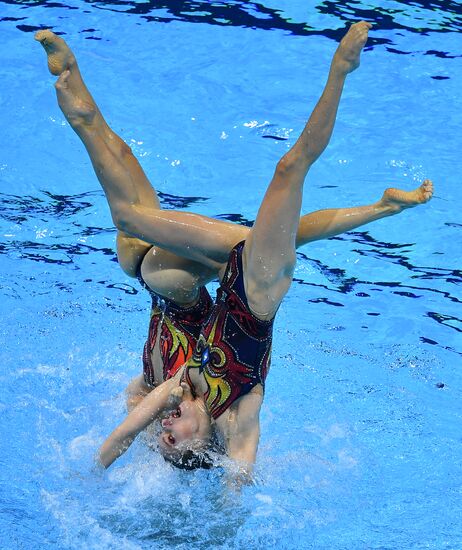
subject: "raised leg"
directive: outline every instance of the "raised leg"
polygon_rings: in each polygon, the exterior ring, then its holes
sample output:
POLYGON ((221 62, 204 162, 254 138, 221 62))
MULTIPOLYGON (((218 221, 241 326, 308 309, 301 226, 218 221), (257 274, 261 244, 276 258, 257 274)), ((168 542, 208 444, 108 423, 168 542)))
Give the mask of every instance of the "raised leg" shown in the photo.
MULTIPOLYGON (((35 37, 43 46, 47 54, 48 66, 51 73, 60 77, 56 84, 57 97, 59 105, 69 123, 87 148, 98 178, 104 180, 111 176, 107 170, 102 169, 105 163, 112 163, 115 156, 124 167, 136 188, 137 195, 148 207, 156 209, 161 207, 156 193, 137 160, 131 150, 119 136, 113 132, 106 122, 86 86, 82 78, 75 56, 64 40, 50 31, 38 31, 35 37)), ((118 258, 123 269, 130 275, 134 276, 140 260, 151 245, 139 239, 134 239, 126 233, 119 231, 117 238, 118 258)))
POLYGON ((87 145, 97 154, 98 148, 104 145, 109 148, 112 154, 123 160, 124 165, 130 173, 145 206, 160 208, 160 203, 156 193, 130 148, 107 124, 86 86, 82 78, 75 56, 64 40, 50 31, 46 30, 37 32, 35 37, 43 46, 47 54, 48 66, 51 73, 60 77, 57 82, 57 91, 58 103, 71 126, 83 141, 87 145))
POLYGON ((39 31, 36 36, 47 52, 49 69, 53 74, 60 75, 56 87, 59 105, 71 125, 85 145, 96 173, 108 200, 114 222, 119 231, 119 250, 123 245, 127 258, 137 255, 139 242, 131 241, 127 244, 126 236, 136 237, 142 241, 164 247, 174 253, 203 264, 208 268, 217 269, 225 262, 232 246, 247 234, 246 228, 193 214, 161 210, 156 194, 128 146, 108 127, 83 81, 74 56, 64 40, 49 31, 39 31))
POLYGON ((374 204, 356 207, 319 210, 301 217, 296 239, 296 248, 317 240, 325 239, 354 229, 379 219, 397 214, 406 209, 414 207, 429 201, 433 193, 433 183, 429 180, 425 180, 419 187, 411 191, 405 191, 393 188, 386 189, 381 199, 374 204))
MULTIPOLYGON (((240 240, 248 238, 248 228, 218 221, 200 216, 180 213, 158 213, 160 206, 156 193, 130 149, 108 126, 83 81, 74 55, 63 40, 49 31, 39 31, 36 36, 47 52, 50 72, 61 75, 56 84, 59 105, 70 124, 82 140, 88 151, 98 178, 107 195, 116 224, 130 232, 119 231, 117 241, 120 264, 128 274, 134 275, 140 259, 149 246, 160 243, 175 252, 198 261, 204 261, 208 267, 219 269, 221 263, 226 261, 230 248, 240 240), (194 238, 194 226, 198 231, 198 237, 194 238), (176 242, 179 235, 181 243, 176 242)), ((300 138, 278 167, 278 173, 290 166, 290 172, 300 180, 325 147, 330 139, 345 74, 354 68, 358 62, 357 42, 365 32, 364 25, 354 25, 342 41, 335 55, 326 89, 300 138)), ((296 241, 297 247, 311 241, 329 237, 383 217, 398 213, 404 208, 425 202, 431 194, 425 186, 410 192, 388 189, 381 201, 371 205, 347 209, 331 209, 314 212, 301 218, 296 241)))
POLYGON ((360 53, 366 42, 371 25, 365 22, 353 24, 341 42, 334 56, 325 88, 299 139, 287 154, 279 161, 275 173, 264 198, 254 225, 244 247, 244 277, 249 305, 254 313, 263 319, 269 319, 273 317, 290 285, 295 264, 295 249, 304 180, 310 167, 325 149, 331 137, 346 76, 359 66, 360 53))

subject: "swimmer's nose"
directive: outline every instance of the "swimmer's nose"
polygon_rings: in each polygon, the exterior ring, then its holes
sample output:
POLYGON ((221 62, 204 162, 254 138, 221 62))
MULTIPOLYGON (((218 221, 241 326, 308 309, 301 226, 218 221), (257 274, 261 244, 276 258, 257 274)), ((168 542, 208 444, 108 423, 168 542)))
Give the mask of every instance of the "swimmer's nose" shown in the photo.
POLYGON ((172 422, 170 417, 166 418, 164 418, 161 422, 161 426, 164 428, 168 427, 172 425, 172 422))

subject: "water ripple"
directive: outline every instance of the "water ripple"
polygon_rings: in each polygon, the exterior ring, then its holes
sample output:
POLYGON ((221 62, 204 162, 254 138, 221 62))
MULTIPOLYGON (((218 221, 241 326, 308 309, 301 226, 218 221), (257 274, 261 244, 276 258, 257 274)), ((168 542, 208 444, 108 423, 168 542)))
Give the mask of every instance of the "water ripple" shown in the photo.
MULTIPOLYGON (((168 23, 176 21, 222 26, 238 27, 268 31, 278 30, 294 36, 321 35, 339 42, 344 34, 346 28, 351 22, 364 19, 376 23, 381 30, 386 31, 417 33, 421 35, 433 32, 459 32, 462 28, 462 16, 459 3, 451 0, 417 1, 410 4, 401 0, 395 0, 390 7, 380 5, 372 7, 369 3, 362 3, 352 0, 340 3, 326 0, 315 7, 315 17, 312 10, 307 9, 297 15, 298 23, 288 9, 284 10, 265 6, 263 2, 249 2, 235 1, 221 2, 172 0, 161 2, 154 0, 139 3, 135 0, 86 0, 84 6, 90 5, 98 9, 135 15, 141 15, 146 22, 168 23), (329 21, 329 27, 323 26, 322 21, 329 21), (312 26, 314 20, 318 26, 312 26)), ((78 7, 44 0, 0 0, 7 4, 19 4, 24 8, 39 7, 52 8, 79 9, 78 7)), ((386 45, 389 52, 400 54, 413 52, 404 52, 396 48, 392 39, 372 34, 368 47, 381 44, 386 45)), ((21 23, 16 26, 22 32, 34 32, 43 27, 21 23)), ((438 50, 427 50, 425 54, 440 57, 460 57, 438 50)), ((21 21, 25 18, 3 17, 0 22, 21 21)), ((99 36, 90 35, 86 39, 102 40, 99 36)), ((82 33, 96 32, 96 29, 83 29, 82 33)))

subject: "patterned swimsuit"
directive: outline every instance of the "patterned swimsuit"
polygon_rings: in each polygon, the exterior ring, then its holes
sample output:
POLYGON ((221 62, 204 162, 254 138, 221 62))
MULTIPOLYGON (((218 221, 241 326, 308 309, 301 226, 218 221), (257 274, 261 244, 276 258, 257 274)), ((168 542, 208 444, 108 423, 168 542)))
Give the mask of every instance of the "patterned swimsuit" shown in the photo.
POLYGON ((212 309, 213 302, 206 288, 201 286, 198 303, 190 307, 182 307, 171 300, 155 293, 148 287, 143 279, 139 268, 137 277, 143 287, 148 290, 152 298, 152 307, 148 335, 143 351, 143 369, 144 379, 147 385, 154 386, 162 382, 155 379, 155 373, 151 355, 158 337, 163 369, 163 380, 173 377, 176 373, 191 357, 196 346, 202 326, 212 309))
POLYGON ((258 384, 264 384, 269 369, 272 340, 273 320, 268 321, 260 320, 250 311, 245 293, 242 264, 242 253, 245 242, 241 242, 231 251, 225 274, 217 295, 216 301, 210 314, 204 322, 194 353, 187 366, 185 377, 192 386, 188 370, 196 368, 204 375, 208 388, 204 396, 211 416, 215 419, 225 412, 238 398, 248 393, 258 384))

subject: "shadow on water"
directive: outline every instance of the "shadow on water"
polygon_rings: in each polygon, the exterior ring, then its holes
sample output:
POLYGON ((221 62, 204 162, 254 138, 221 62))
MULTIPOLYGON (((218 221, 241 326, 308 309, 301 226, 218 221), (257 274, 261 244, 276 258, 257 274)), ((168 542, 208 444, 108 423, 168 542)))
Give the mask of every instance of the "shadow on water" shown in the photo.
MULTIPOLYGON (((43 190, 43 197, 0 194, 0 221, 9 225, 5 233, 6 240, 0 244, 0 253, 11 257, 58 265, 75 264, 76 256, 83 256, 97 252, 109 257, 111 261, 118 262, 113 248, 92 246, 83 242, 86 238, 108 234, 115 235, 116 229, 84 225, 79 222, 81 216, 89 215, 95 207, 95 201, 99 201, 104 195, 100 190, 74 195, 56 195, 43 190), (59 232, 48 229, 47 224, 56 219, 60 220, 59 232), (25 234, 30 237, 30 233, 34 233, 37 240, 33 241, 28 238, 18 238, 25 234), (44 229, 37 229, 36 223, 45 224, 44 229), (73 237, 71 243, 61 242, 69 237, 73 237)), ((158 192, 163 209, 182 209, 206 200, 204 197, 184 197, 158 192)), ((79 269, 77 264, 74 269, 79 269)))
MULTIPOLYGON (((362 248, 352 248, 351 251, 361 256, 366 256, 386 261, 399 266, 412 273, 412 279, 429 280, 440 280, 451 285, 462 285, 462 270, 456 270, 424 266, 416 266, 411 263, 409 256, 399 250, 409 248, 409 244, 388 243, 374 239, 368 232, 359 232, 351 231, 341 236, 337 236, 329 239, 361 245, 362 248)), ((385 287, 426 291, 441 294, 444 298, 456 303, 462 303, 460 299, 448 292, 424 286, 404 285, 400 282, 380 281, 367 281, 346 277, 346 271, 340 268, 330 268, 318 260, 310 257, 299 251, 297 256, 315 266, 334 286, 333 290, 340 293, 347 294, 355 291, 357 286, 363 284, 385 287)), ((413 293, 406 291, 400 291, 395 293, 412 298, 420 297, 413 293)), ((314 286, 321 286, 299 280, 297 282, 314 286)), ((321 285, 325 288, 329 287, 321 285)))
MULTIPOLYGON (((323 303, 335 307, 345 307, 340 295, 353 295, 362 298, 370 298, 372 293, 385 291, 390 294, 412 299, 419 299, 423 296, 433 296, 439 299, 439 307, 443 309, 445 300, 459 305, 462 301, 458 296, 457 290, 462 283, 462 271, 458 269, 448 269, 436 267, 413 265, 407 252, 411 245, 405 244, 390 243, 374 239, 368 232, 351 231, 343 235, 328 239, 351 243, 349 249, 354 253, 364 257, 368 257, 395 265, 411 273, 410 279, 416 280, 416 284, 404 283, 400 281, 391 281, 364 279, 348 276, 347 271, 341 268, 332 268, 319 260, 308 256, 302 252, 297 253, 298 258, 314 267, 327 280, 327 284, 307 281, 299 277, 293 280, 299 284, 322 289, 331 293, 339 293, 339 301, 324 297, 317 297, 307 301, 314 303, 323 303), (441 288, 454 289, 455 294, 441 288)), ((452 315, 433 311, 426 311, 425 316, 445 327, 458 332, 462 332, 462 319, 452 315)), ((433 345, 439 345, 439 343, 431 339, 420 337, 421 342, 433 345)), ((445 349, 462 355, 462 352, 443 345, 445 349)), ((368 313, 368 315, 381 315, 378 313, 368 313)))
MULTIPOLYGON (((15 260, 27 260, 50 265, 67 266, 74 270, 88 269, 82 262, 85 257, 94 261, 95 254, 101 255, 113 262, 118 262, 113 245, 116 230, 82 223, 84 219, 97 209, 94 205, 105 198, 101 190, 75 195, 58 195, 43 191, 43 196, 19 196, 0 193, 0 220, 9 227, 3 232, 7 238, 0 245, 0 254, 15 260), (52 221, 60 219, 59 232, 47 231, 52 221), (31 233, 35 233, 35 240, 31 240, 31 233), (38 221, 43 229, 37 230, 38 221)), ((298 252, 299 264, 309 265, 324 277, 321 283, 295 276, 294 281, 298 284, 320 289, 327 292, 307 300, 312 303, 321 303, 337 308, 345 306, 341 297, 348 295, 361 298, 370 298, 372 293, 383 292, 409 299, 419 299, 424 295, 438 297, 440 311, 426 311, 424 316, 452 331, 462 332, 462 320, 443 309, 445 300, 458 305, 462 302, 457 292, 451 293, 452 287, 456 290, 462 283, 462 270, 413 265, 409 252, 410 244, 384 242, 377 240, 367 232, 353 231, 330 239, 347 243, 352 253, 400 267, 400 273, 408 272, 415 283, 395 281, 364 279, 349 276, 345 269, 329 266, 303 252, 298 252)), ((206 197, 183 197, 178 195, 158 193, 164 209, 183 209, 208 200, 206 197)), ((97 279, 97 283, 126 294, 138 294, 137 288, 127 284, 97 279)), ((253 222, 240 214, 226 213, 215 217, 250 227, 253 222)), ((426 344, 439 345, 433 338, 421 337, 426 344)), ((94 280, 89 277, 82 282, 90 283, 94 280)), ((371 311, 370 315, 380 315, 371 311)))
MULTIPOLYGON (((51 193, 47 191, 42 191, 45 198, 27 195, 22 196, 0 193, 0 219, 4 219, 19 224, 27 220, 32 216, 38 217, 41 213, 47 216, 64 217, 79 214, 84 212, 88 209, 94 207, 95 200, 104 197, 103 192, 98 190, 75 195, 60 195, 51 193)), ((187 208, 199 202, 207 201, 207 197, 184 197, 166 193, 158 192, 161 204, 164 209, 168 209, 187 208)))
MULTIPOLYGON (((80 242, 65 243, 52 241, 61 241, 63 237, 88 237, 106 235, 115 235, 116 229, 81 224, 84 215, 90 214, 99 200, 105 200, 102 191, 93 191, 75 195, 56 195, 43 190, 43 197, 33 196, 19 196, 0 193, 0 220, 4 223, 15 224, 7 229, 5 242, 0 244, 0 254, 47 263, 72 264, 76 256, 83 256, 96 252, 109 256, 112 261, 117 261, 115 251, 108 247, 96 247, 80 242), (37 229, 36 222, 48 223, 57 219, 63 222, 60 233, 37 229), (36 240, 14 238, 25 227, 35 231, 36 240), (63 253, 66 258, 56 259, 52 258, 55 253, 63 253)), ((333 237, 329 240, 350 243, 352 252, 362 256, 383 260, 412 272, 412 279, 421 280, 439 280, 450 285, 462 285, 462 271, 458 269, 449 269, 427 266, 417 266, 412 264, 406 251, 412 245, 404 243, 391 243, 377 240, 367 232, 351 231, 340 236, 333 237)), ((382 281, 365 281, 355 278, 347 277, 346 271, 340 268, 331 268, 320 261, 309 257, 303 252, 298 252, 298 259, 314 266, 335 288, 295 279, 300 284, 315 286, 332 290, 344 294, 354 292, 357 286, 362 284, 401 289, 395 293, 412 298, 418 296, 411 291, 427 291, 442 295, 446 299, 456 303, 462 303, 460 299, 448 292, 424 286, 412 285, 404 285, 398 282, 382 281)), ((184 209, 209 200, 205 197, 195 196, 186 197, 158 192, 163 209, 184 209)), ((251 227, 254 222, 238 213, 217 214, 215 218, 251 227)))
MULTIPOLYGON (((306 21, 296 22, 282 10, 269 7, 260 2, 229 1, 221 2, 175 0, 163 1, 151 0, 141 3, 134 0, 86 0, 85 4, 100 9, 142 16, 146 22, 169 23, 173 21, 255 29, 265 31, 283 31, 290 35, 301 36, 321 35, 339 42, 343 36, 346 28, 352 21, 365 20, 376 23, 380 30, 424 34, 432 32, 459 32, 462 28, 462 16, 459 2, 450 0, 416 1, 410 4, 401 0, 396 0, 391 7, 375 7, 352 0, 339 3, 328 0, 318 3, 315 9, 318 15, 326 15, 335 20, 330 28, 313 27, 310 16, 314 11, 306 8, 306 21)), ((81 8, 47 0, 0 0, 0 2, 27 7, 42 6, 46 8, 60 8, 77 10, 81 8)), ((371 35, 369 48, 384 44, 391 53, 404 54, 412 53, 389 47, 395 44, 392 39, 371 35)), ((22 32, 33 32, 46 27, 26 24, 26 18, 4 17, 0 21, 23 21, 16 26, 22 32)), ((438 50, 428 50, 425 54, 444 58, 461 56, 438 50)), ((80 32, 89 34, 85 39, 102 40, 93 34, 97 29, 88 28, 80 32)))
MULTIPOLYGON (((340 548, 354 548, 373 531, 375 547, 405 548, 420 543, 441 549, 443 539, 433 544, 420 520, 430 517, 447 544, 455 546, 460 532, 448 523, 461 516, 458 483, 460 424, 457 414, 457 362, 435 361, 436 353, 403 340, 390 347, 390 339, 338 345, 344 335, 315 325, 308 331, 288 321, 278 332, 287 365, 277 355, 275 363, 294 380, 293 389, 278 392, 276 369, 262 420, 266 427, 260 460, 266 468, 264 483, 239 503, 223 501, 223 484, 215 472, 183 475, 148 457, 145 449, 130 466, 116 466, 102 480, 89 479, 87 463, 102 437, 109 432, 122 411, 107 398, 122 390, 132 372, 139 374, 137 334, 147 313, 124 294, 138 294, 136 288, 116 281, 115 230, 97 212, 107 211, 103 194, 99 191, 74 195, 43 193, 26 196, 0 194, 0 221, 3 237, 0 247, 0 259, 10 270, 3 270, 4 292, 5 316, 2 351, 3 379, 2 423, 11 437, 3 438, 10 464, 3 462, 5 489, 18 488, 16 496, 4 502, 7 543, 0 547, 139 548, 340 548), (106 315, 107 307, 120 308, 134 315, 106 315), (321 541, 308 542, 330 524, 321 541), (299 350, 293 343, 301 334, 306 336, 299 350), (410 532, 408 541, 395 534, 410 532), (30 300, 38 294, 48 294, 41 300, 30 300), (94 283, 95 292, 81 283, 94 283)), ((320 302, 311 315, 341 325, 334 315, 339 311, 347 321, 363 307, 361 300, 380 295, 379 306, 366 315, 382 315, 399 303, 406 310, 402 325, 412 320, 411 313, 425 317, 426 323, 443 330, 419 337, 425 344, 443 347, 447 335, 462 333, 462 323, 456 311, 462 272, 444 268, 435 255, 416 261, 410 245, 377 240, 369 232, 351 232, 335 239, 345 242, 347 250, 369 264, 391 268, 357 272, 353 265, 300 253, 296 283, 320 290, 305 299, 320 302)), ((30 33, 38 28, 27 20, 33 6, 49 9, 98 10, 124 11, 128 17, 163 22, 177 21, 282 32, 297 36, 322 35, 338 41, 347 21, 363 18, 376 20, 381 29, 417 34, 454 32, 461 29, 460 2, 442 1, 407 3, 397 0, 375 10, 359 2, 318 2, 317 15, 330 14, 327 25, 338 26, 338 30, 312 28, 310 21, 295 23, 286 12, 265 7, 263 2, 191 2, 79 1, 72 7, 53 1, 2 0, 21 9, 20 17, 0 18, 0 22, 30 33)), ((164 208, 188 208, 208 199, 160 194, 164 208)), ((393 36, 376 34, 373 44, 385 44, 391 53, 407 53, 391 47, 393 36)), ((221 213, 216 217, 249 226, 253 223, 237 213, 221 213)), ((288 139, 272 131, 260 137, 276 140, 288 139)), ((448 53, 431 50, 429 56, 449 57, 448 53)), ((81 30, 91 40, 97 28, 81 30)))

